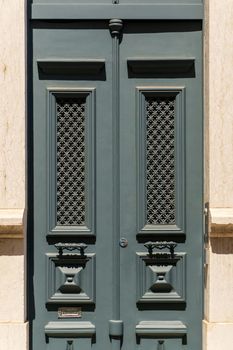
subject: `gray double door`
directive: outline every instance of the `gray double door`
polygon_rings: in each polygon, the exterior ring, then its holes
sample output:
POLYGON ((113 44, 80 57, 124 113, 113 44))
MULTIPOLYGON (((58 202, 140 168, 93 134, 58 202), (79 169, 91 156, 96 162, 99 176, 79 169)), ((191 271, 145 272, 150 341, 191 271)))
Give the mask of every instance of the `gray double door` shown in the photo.
POLYGON ((31 283, 29 287, 32 349, 65 350, 117 349, 134 350, 201 350, 203 205, 202 190, 202 25, 197 21, 111 21, 86 21, 63 23, 35 23, 32 30, 33 34, 33 229, 29 234, 31 283))

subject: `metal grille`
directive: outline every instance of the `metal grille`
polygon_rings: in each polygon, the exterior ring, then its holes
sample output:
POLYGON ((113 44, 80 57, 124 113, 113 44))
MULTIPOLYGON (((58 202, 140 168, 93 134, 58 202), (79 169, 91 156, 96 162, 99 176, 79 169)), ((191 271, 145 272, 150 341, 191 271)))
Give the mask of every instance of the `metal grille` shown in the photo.
POLYGON ((175 97, 148 97, 146 100, 146 188, 147 210, 147 224, 153 225, 164 224, 175 224, 175 137, 175 114, 174 110, 175 106, 175 97))
POLYGON ((57 182, 57 225, 85 225, 85 98, 65 98, 63 99, 57 99, 57 182))

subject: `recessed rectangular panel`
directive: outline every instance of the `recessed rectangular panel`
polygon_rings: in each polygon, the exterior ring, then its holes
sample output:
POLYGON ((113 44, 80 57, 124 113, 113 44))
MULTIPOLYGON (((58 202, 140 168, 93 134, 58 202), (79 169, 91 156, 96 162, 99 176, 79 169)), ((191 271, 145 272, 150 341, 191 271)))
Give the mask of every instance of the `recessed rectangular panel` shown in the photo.
POLYGON ((49 131, 48 135, 50 148, 48 165, 50 181, 49 201, 50 207, 49 228, 50 234, 67 235, 81 234, 85 235, 94 234, 94 223, 95 219, 94 210, 95 193, 94 182, 95 167, 94 162, 94 144, 95 140, 94 119, 94 90, 58 91, 49 91, 49 97, 48 101, 49 107, 48 113, 49 131))
POLYGON ((95 254, 88 254, 83 256, 72 254, 66 254, 61 257, 55 254, 46 254, 47 284, 47 303, 64 304, 76 304, 74 305, 93 304, 95 301, 95 254))
POLYGON ((144 58, 146 57, 135 57, 133 58, 128 58, 127 60, 128 70, 128 74, 129 78, 181 78, 188 77, 192 78, 195 77, 195 58, 168 58, 164 57, 164 58, 150 57, 144 58))
POLYGON ((138 177, 138 229, 139 233, 155 233, 159 231, 173 232, 180 233, 184 232, 184 129, 184 88, 152 88, 144 89, 138 88, 138 156, 139 160, 138 177))
POLYGON ((158 303, 162 304, 173 303, 173 304, 186 302, 186 253, 176 253, 173 259, 167 253, 159 253, 150 258, 147 253, 137 253, 137 303, 142 304, 150 304, 152 309, 158 303))
POLYGON ((105 78, 105 59, 91 59, 87 58, 83 59, 81 58, 79 59, 41 59, 37 60, 39 79, 44 80, 53 80, 51 79, 59 80, 63 80, 68 78, 74 80, 87 80, 91 79, 104 80, 105 78))
POLYGON ((85 131, 86 117, 86 97, 76 97, 70 98, 64 97, 56 99, 56 106, 57 126, 56 133, 57 137, 56 141, 57 165, 57 199, 56 203, 57 209, 57 225, 85 225, 86 217, 86 204, 85 195, 86 187, 85 183, 86 173, 85 160, 87 156, 85 131))
POLYGON ((151 225, 165 224, 170 225, 175 224, 175 96, 146 96, 145 100, 146 112, 146 224, 151 225))

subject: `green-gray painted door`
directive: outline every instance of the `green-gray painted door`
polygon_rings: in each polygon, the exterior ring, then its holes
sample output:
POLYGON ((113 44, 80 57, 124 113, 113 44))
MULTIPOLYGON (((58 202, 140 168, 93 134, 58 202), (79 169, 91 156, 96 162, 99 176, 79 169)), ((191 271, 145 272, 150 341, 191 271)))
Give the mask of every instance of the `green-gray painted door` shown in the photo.
POLYGON ((202 30, 200 21, 112 21, 46 22, 33 24, 33 194, 33 224, 29 228, 30 297, 31 343, 32 350, 101 350, 106 349, 121 350, 201 350, 202 290, 203 193, 202 144, 202 30))

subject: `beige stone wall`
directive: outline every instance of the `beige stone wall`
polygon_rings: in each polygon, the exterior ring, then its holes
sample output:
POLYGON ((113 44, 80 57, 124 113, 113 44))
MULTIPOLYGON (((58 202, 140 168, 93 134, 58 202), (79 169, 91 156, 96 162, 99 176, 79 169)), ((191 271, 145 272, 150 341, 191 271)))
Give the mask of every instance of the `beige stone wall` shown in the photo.
POLYGON ((209 105, 210 131, 209 135, 210 149, 209 158, 210 170, 209 175, 210 197, 210 207, 233 208, 233 121, 233 71, 232 67, 233 59, 233 0, 209 0, 209 105))
POLYGON ((25 44, 24 21, 25 23, 24 6, 24 1, 20 0, 0 0, 0 31, 1 35, 0 46, 0 88, 1 92, 0 97, 0 147, 1 151, 0 162, 0 209, 4 208, 13 209, 24 208, 25 204, 25 44))
POLYGON ((204 349, 211 350, 233 349, 232 337, 233 329, 233 205, 233 81, 233 0, 207 0, 206 5, 206 12, 207 16, 205 45, 206 57, 205 65, 206 77, 206 114, 208 129, 206 129, 206 148, 207 152, 206 171, 207 194, 210 204, 210 238, 207 253, 207 261, 205 278, 206 284, 206 294, 204 330, 205 330, 204 349))
POLYGON ((0 196, 0 266, 1 270, 0 307, 0 349, 21 350, 27 350, 27 324, 25 321, 24 263, 23 218, 25 203, 25 12, 23 0, 0 0, 0 92, 0 196))

